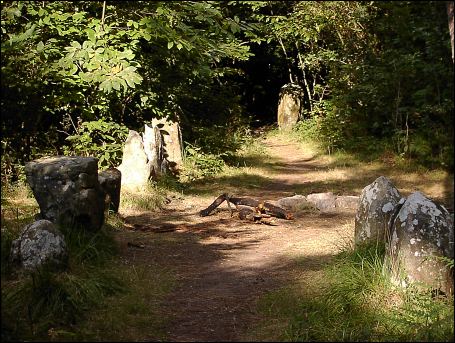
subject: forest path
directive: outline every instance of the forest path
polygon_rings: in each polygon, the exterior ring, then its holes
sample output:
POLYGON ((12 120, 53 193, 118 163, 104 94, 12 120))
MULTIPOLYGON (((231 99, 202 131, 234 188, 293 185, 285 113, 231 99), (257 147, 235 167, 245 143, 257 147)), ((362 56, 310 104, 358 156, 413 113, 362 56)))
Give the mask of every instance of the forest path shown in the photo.
MULTIPOLYGON (((295 220, 276 219, 274 226, 256 224, 240 220, 235 214, 232 218, 224 203, 209 217, 199 217, 198 212, 208 206, 222 192, 205 195, 186 196, 175 199, 160 212, 131 213, 124 215, 127 222, 162 227, 169 224, 177 225, 177 231, 160 233, 126 231, 118 233, 124 258, 132 264, 156 264, 177 274, 176 286, 162 306, 168 325, 166 329, 166 340, 183 342, 200 341, 233 341, 258 340, 254 329, 261 320, 261 314, 256 311, 257 299, 267 292, 287 285, 296 277, 313 279, 318 276, 324 263, 337 252, 347 238, 352 237, 354 212, 336 213, 321 213, 313 210, 295 214, 295 220), (128 247, 127 242, 145 245, 143 249, 128 247)), ((274 172, 256 176, 264 178, 262 187, 245 185, 236 195, 271 201, 294 194, 293 189, 298 186, 313 181, 307 176, 318 169, 318 158, 300 149, 296 143, 284 141, 278 137, 264 139, 263 143, 272 160, 262 167, 274 172)), ((152 340, 156 337, 137 337, 141 340, 152 340)))

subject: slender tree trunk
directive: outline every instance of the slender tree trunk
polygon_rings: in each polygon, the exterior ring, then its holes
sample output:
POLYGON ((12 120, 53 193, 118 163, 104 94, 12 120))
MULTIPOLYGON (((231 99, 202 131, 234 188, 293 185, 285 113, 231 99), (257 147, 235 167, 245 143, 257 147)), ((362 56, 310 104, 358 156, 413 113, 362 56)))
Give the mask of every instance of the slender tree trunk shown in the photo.
POLYGON ((307 94, 309 103, 310 111, 311 113, 312 111, 312 104, 313 102, 312 97, 309 86, 307 80, 304 63, 301 55, 299 49, 297 42, 296 44, 298 57, 299 59, 302 72, 303 76, 303 79, 307 94))
POLYGON ((104 25, 105 15, 106 1, 103 1, 103 6, 102 13, 101 24, 103 31, 104 29, 104 25))
POLYGON ((452 60, 454 64, 454 2, 452 1, 447 1, 447 8, 448 20, 450 36, 452 52, 452 60))
MULTIPOLYGON (((281 46, 285 56, 287 65, 288 65, 289 78, 291 83, 294 83, 291 66, 291 63, 288 57, 287 52, 285 48, 284 44, 281 38, 275 33, 276 36, 281 46)), ((272 3, 273 2, 269 1, 268 4, 270 7, 270 12, 272 16, 274 15, 272 3)))
POLYGON ((294 83, 292 75, 292 72, 289 60, 287 53, 287 52, 281 38, 277 36, 280 44, 282 48, 285 55, 286 61, 288 65, 288 69, 290 81, 292 83, 294 83))

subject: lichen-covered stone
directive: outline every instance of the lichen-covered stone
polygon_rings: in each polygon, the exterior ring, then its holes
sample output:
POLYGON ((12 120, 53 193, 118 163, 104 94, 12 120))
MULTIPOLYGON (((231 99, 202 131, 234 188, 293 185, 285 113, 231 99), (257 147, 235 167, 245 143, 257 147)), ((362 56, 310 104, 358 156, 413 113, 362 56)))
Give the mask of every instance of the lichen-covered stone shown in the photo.
POLYGON ((160 119, 152 118, 152 127, 155 127, 159 128, 161 134, 164 142, 164 147, 166 159, 169 163, 170 167, 174 170, 178 170, 181 168, 183 160, 183 143, 181 130, 178 121, 173 121, 168 118, 162 118, 160 119))
POLYGON ((359 202, 360 198, 359 196, 337 196, 335 200, 335 205, 337 209, 357 210, 359 206, 359 202))
POLYGON ((293 195, 295 196, 282 198, 276 201, 276 205, 290 211, 295 212, 302 210, 309 209, 315 209, 315 206, 307 200, 305 196, 301 195, 293 195))
POLYGON ((27 180, 40 207, 41 217, 62 226, 79 227, 94 231, 100 229, 104 221, 104 198, 98 180, 98 161, 95 157, 65 156, 54 156, 56 157, 43 158, 27 163, 25 167, 27 180))
POLYGON ((98 177, 101 188, 105 195, 105 200, 109 209, 116 213, 118 213, 119 206, 120 202, 121 186, 121 172, 116 168, 111 167, 99 173, 98 177))
POLYGON ((335 205, 336 196, 331 192, 328 192, 324 193, 315 193, 307 195, 306 199, 322 212, 326 212, 335 211, 336 209, 336 203, 335 205))
POLYGON ((122 187, 131 188, 137 187, 140 188, 144 187, 150 179, 151 175, 150 165, 148 162, 148 158, 144 150, 144 146, 142 138, 140 134, 134 130, 130 130, 124 146, 123 151, 122 163, 117 168, 121 173, 121 183, 122 187))
POLYGON ((392 237, 387 247, 387 264, 392 273, 394 281, 403 285, 419 282, 431 287, 440 289, 446 292, 453 292, 453 275, 443 258, 454 259, 454 242, 453 219, 447 210, 441 205, 435 203, 418 191, 409 196, 401 208, 393 223, 392 230, 392 237))
POLYGON ((355 243, 372 242, 381 242, 386 243, 390 234, 390 221, 395 213, 396 208, 404 202, 399 192, 388 178, 380 175, 374 182, 363 189, 360 197, 359 204, 355 219, 355 243))
POLYGON ((303 89, 297 84, 290 83, 283 86, 281 89, 279 97, 280 98, 278 108, 277 118, 279 129, 282 130, 291 129, 298 121, 300 117, 301 106, 301 102, 303 91, 303 89))
POLYGON ((144 130, 143 138, 144 146, 144 150, 147 156, 151 179, 156 180, 161 176, 167 173, 167 166, 168 162, 165 155, 164 144, 164 140, 161 132, 158 126, 153 126, 151 127, 146 124, 144 130))
POLYGON ((67 249, 63 234, 57 228, 53 223, 47 220, 39 220, 26 226, 23 230, 19 238, 12 242, 10 258, 13 263, 23 268, 27 271, 32 271, 44 265, 54 269, 63 269, 66 265, 68 256, 67 249))

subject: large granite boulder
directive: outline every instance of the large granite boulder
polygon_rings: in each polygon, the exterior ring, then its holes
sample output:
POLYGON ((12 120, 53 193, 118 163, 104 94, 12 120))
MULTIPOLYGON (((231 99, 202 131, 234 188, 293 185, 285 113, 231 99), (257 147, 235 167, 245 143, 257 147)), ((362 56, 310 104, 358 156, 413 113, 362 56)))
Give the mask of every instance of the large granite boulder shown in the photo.
POLYGON ((296 212, 304 210, 309 210, 316 209, 313 203, 309 202, 304 195, 295 195, 291 197, 280 198, 282 199, 277 200, 276 205, 290 211, 295 212, 296 212))
POLYGON ((67 263, 68 257, 67 249, 63 234, 57 228, 53 223, 47 220, 39 220, 26 226, 23 230, 19 238, 12 242, 10 257, 13 264, 17 265, 27 271, 33 271, 45 265, 55 270, 64 269, 67 263))
POLYGON ((291 129, 297 123, 300 118, 301 104, 301 100, 303 96, 303 91, 302 87, 295 83, 291 83, 283 86, 280 91, 279 98, 279 102, 277 116, 278 125, 280 130, 284 130, 291 129))
POLYGON ((98 178, 100 185, 101 189, 104 193, 105 199, 105 204, 112 212, 118 213, 119 206, 120 202, 121 186, 121 172, 116 168, 111 167, 103 171, 98 174, 98 178))
POLYGON ((393 223, 391 239, 387 247, 386 264, 392 272, 393 280, 402 285, 419 282, 427 286, 447 292, 453 292, 453 271, 447 267, 447 259, 454 259, 454 233, 452 217, 444 207, 432 201, 419 192, 415 192, 409 196, 401 208, 393 223))
POLYGON ((315 193, 307 195, 306 199, 322 212, 331 212, 336 210, 336 196, 331 192, 327 192, 323 193, 315 193))
POLYGON ((337 196, 335 200, 335 206, 337 209, 352 210, 357 210, 359 206, 359 202, 360 198, 359 196, 351 196, 347 195, 349 196, 337 196))
POLYGON ((132 188, 136 187, 141 188, 145 186, 150 179, 151 175, 150 166, 147 155, 144 150, 144 146, 142 138, 140 134, 134 130, 130 130, 124 146, 123 151, 122 163, 117 168, 121 173, 121 187, 132 188))
POLYGON ((390 223, 399 207, 404 201, 399 192, 390 180, 383 176, 379 176, 374 182, 363 189, 361 194, 358 208, 355 219, 355 244, 366 242, 374 243, 377 242, 387 242, 390 235, 390 223))
POLYGON ((39 159, 26 164, 25 168, 27 180, 40 207, 40 217, 51 221, 58 225, 73 228, 77 227, 93 231, 99 230, 104 222, 104 196, 98 181, 98 161, 95 157, 61 156, 52 157, 39 159))

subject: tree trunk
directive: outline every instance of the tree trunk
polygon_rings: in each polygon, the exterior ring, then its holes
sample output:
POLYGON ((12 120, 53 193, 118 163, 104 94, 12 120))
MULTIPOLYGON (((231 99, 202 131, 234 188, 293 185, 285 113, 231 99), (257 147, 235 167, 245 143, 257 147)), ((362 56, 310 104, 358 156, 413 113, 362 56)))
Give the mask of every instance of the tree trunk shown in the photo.
POLYGON ((454 2, 452 1, 447 1, 447 8, 448 20, 450 36, 452 53, 452 60, 454 64, 454 2))

